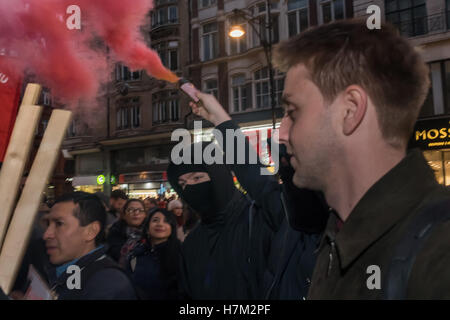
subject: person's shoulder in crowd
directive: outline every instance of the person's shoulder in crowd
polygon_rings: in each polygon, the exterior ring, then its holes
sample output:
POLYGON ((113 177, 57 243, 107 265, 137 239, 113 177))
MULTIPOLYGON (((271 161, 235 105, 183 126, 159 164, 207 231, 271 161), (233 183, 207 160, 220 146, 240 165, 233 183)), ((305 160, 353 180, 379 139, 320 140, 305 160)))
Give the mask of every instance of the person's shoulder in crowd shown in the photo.
POLYGON ((408 299, 422 299, 426 296, 426 299, 450 299, 450 273, 448 272, 450 265, 450 220, 436 226, 426 241, 421 249, 417 254, 416 261, 412 267, 410 279, 408 287, 408 299))
POLYGON ((110 228, 109 234, 112 235, 125 234, 126 236, 126 223, 124 220, 120 219, 119 219, 112 224, 110 228))
POLYGON ((85 298, 88 300, 137 300, 136 292, 128 276, 122 271, 117 268, 105 268, 92 275, 86 284, 86 294, 85 298))
POLYGON ((195 241, 203 236, 203 231, 204 227, 201 223, 200 220, 189 232, 186 236, 184 240, 181 244, 182 247, 195 241))

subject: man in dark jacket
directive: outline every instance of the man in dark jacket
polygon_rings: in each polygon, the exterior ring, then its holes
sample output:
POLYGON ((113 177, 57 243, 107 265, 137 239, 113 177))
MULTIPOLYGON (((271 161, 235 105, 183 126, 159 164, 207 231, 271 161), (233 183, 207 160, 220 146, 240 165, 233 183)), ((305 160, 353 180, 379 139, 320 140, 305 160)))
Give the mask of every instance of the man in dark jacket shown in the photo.
POLYGON ((106 214, 105 209, 100 200, 94 195, 82 192, 76 192, 62 196, 56 201, 49 214, 44 217, 47 227, 43 237, 51 266, 48 270, 48 277, 51 287, 57 298, 62 300, 75 299, 137 299, 133 286, 127 276, 111 259, 106 256, 106 251, 103 245, 106 214))
MULTIPOLYGON (((274 230, 278 229, 283 218, 282 214, 273 215, 268 211, 253 205, 249 198, 237 189, 234 185, 232 176, 228 168, 222 164, 206 164, 203 160, 201 164, 181 164, 177 165, 171 162, 168 169, 168 177, 172 186, 184 201, 198 213, 201 219, 200 224, 192 230, 182 245, 181 287, 186 296, 193 299, 252 299, 260 296, 258 279, 261 279, 264 272, 274 230)), ((195 143, 182 151, 189 152, 193 158, 196 147, 195 143)), ((199 144, 199 150, 203 153, 208 144, 199 144)))
MULTIPOLYGON (((198 93, 198 97, 202 102, 202 107, 190 103, 194 113, 203 117, 216 125, 217 139, 225 154, 234 154, 234 160, 226 162, 250 197, 261 210, 274 220, 278 219, 282 222, 275 227, 268 225, 273 232, 273 236, 270 243, 266 249, 268 253, 263 262, 264 267, 263 278, 258 278, 259 289, 257 299, 285 299, 297 300, 304 299, 307 295, 316 257, 316 250, 328 217, 328 207, 322 197, 313 191, 296 188, 291 182, 293 171, 286 161, 289 157, 285 152, 281 153, 280 175, 284 183, 280 185, 275 176, 260 172, 266 170, 260 162, 251 163, 250 159, 256 159, 256 153, 240 130, 223 108, 212 95, 198 93), (239 140, 244 141, 244 150, 239 149, 239 140), (234 150, 228 150, 228 145, 234 146, 234 150), (224 141, 231 138, 235 141, 224 141), (239 156, 242 161, 238 161, 239 156)), ((255 241, 259 241, 259 234, 254 231, 253 236, 255 241)), ((277 153, 273 153, 272 157, 277 157, 277 153)))
POLYGON ((333 208, 320 248, 309 294, 310 299, 377 299, 384 298, 437 299, 450 298, 450 222, 444 218, 450 211, 448 191, 438 185, 420 150, 407 152, 407 144, 416 120, 429 88, 428 68, 418 53, 391 25, 384 25, 378 30, 368 30, 365 21, 345 20, 313 28, 279 45, 276 52, 276 64, 281 71, 287 71, 283 95, 286 111, 280 129, 280 139, 285 141, 292 156, 291 163, 295 170, 293 181, 295 185, 323 191, 328 204, 333 208), (403 295, 389 296, 392 286, 403 295), (410 236, 410 243, 403 240, 410 236))

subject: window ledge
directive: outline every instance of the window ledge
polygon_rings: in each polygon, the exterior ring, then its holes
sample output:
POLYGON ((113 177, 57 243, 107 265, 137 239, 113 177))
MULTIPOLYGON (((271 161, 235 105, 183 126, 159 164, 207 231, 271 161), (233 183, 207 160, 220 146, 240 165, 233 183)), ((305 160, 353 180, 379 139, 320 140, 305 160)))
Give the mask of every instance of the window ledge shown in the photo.
POLYGON ((116 80, 116 83, 125 83, 123 82, 129 83, 133 82, 137 83, 142 81, 142 79, 138 79, 140 80, 116 80))
MULTIPOLYGON (((263 108, 254 108, 243 111, 239 111, 235 112, 234 111, 230 111, 230 115, 238 115, 250 113, 254 112, 263 111, 271 110, 273 108, 269 107, 265 107, 263 108)), ((276 105, 275 110, 280 109, 282 108, 276 105)))
POLYGON ((150 31, 151 32, 153 32, 165 27, 176 26, 180 25, 180 24, 179 20, 178 22, 168 23, 163 24, 154 26, 151 26, 150 31))
POLYGON ((166 122, 152 122, 152 126, 157 126, 172 125, 176 125, 183 124, 182 122, 176 121, 168 121, 166 122))
POLYGON ((204 7, 200 7, 199 6, 198 11, 209 9, 213 7, 217 7, 217 3, 204 7))

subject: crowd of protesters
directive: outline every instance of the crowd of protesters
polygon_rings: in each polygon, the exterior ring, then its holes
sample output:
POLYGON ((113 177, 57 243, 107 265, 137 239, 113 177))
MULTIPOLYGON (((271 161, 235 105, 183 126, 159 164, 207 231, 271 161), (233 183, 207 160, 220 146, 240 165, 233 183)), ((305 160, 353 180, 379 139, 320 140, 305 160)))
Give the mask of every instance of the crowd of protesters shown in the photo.
POLYGON ((313 28, 279 45, 275 52, 275 61, 278 68, 287 73, 283 98, 286 109, 280 128, 280 169, 278 175, 261 174, 266 168, 260 163, 250 164, 254 151, 245 138, 244 163, 238 161, 237 141, 243 134, 213 95, 198 93, 201 104, 190 103, 193 113, 213 123, 217 131, 225 138, 227 130, 233 130, 234 145, 217 138, 219 151, 212 144, 204 142, 186 146, 179 156, 193 160, 195 150, 212 151, 212 157, 219 158, 231 154, 234 161, 212 163, 193 161, 189 164, 171 159, 167 172, 169 181, 179 198, 166 202, 160 199, 131 199, 121 190, 113 191, 110 198, 100 193, 94 194, 76 192, 57 199, 51 208, 43 207, 12 294, 16 299, 26 295, 26 276, 30 264, 40 272, 58 299, 295 299, 373 299, 450 298, 450 223, 450 195, 447 189, 438 185, 421 152, 407 149, 408 139, 429 87, 428 70, 418 53, 388 24, 377 30, 368 30, 362 21, 345 20, 313 28), (80 289, 69 289, 66 284, 72 264, 82 268, 80 289), (371 266, 378 266, 382 273, 379 280, 369 281, 371 266), (237 178, 245 192, 235 186, 233 176, 237 178))

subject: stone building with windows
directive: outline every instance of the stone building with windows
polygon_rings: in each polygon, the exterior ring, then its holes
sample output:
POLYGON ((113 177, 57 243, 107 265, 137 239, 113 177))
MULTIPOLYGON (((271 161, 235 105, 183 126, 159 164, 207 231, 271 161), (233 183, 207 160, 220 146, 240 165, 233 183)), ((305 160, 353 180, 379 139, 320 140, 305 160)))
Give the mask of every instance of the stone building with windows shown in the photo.
MULTIPOLYGON (((272 135, 272 114, 270 96, 269 71, 263 44, 270 37, 265 27, 266 11, 266 0, 155 0, 154 7, 148 15, 148 24, 142 27, 142 33, 149 46, 157 51, 164 65, 180 76, 188 78, 201 90, 215 95, 246 133, 256 135, 252 142, 265 158, 269 159, 267 148, 263 142, 272 135), (228 28, 239 23, 246 31, 245 36, 239 39, 228 38, 228 28), (252 26, 248 21, 233 14, 233 9, 243 9, 251 19, 252 26)), ((111 80, 103 89, 96 106, 85 106, 76 110, 63 147, 74 164, 74 174, 68 178, 76 190, 109 192, 116 188, 123 188, 133 197, 155 196, 157 192, 169 188, 165 174, 171 149, 175 142, 170 141, 171 132, 178 128, 192 129, 194 117, 189 115, 188 99, 173 85, 152 78, 142 71, 132 71, 125 65, 118 63, 111 75, 111 80)), ((279 0, 271 2, 272 40, 274 44, 297 34, 312 26, 353 16, 353 0, 279 0)), ((282 111, 279 101, 283 88, 284 74, 275 72, 274 76, 277 123, 281 119, 282 111)), ((193 132, 194 141, 211 139, 211 124, 203 122, 204 133, 193 132)))
POLYGON ((373 1, 355 0, 355 16, 365 16, 367 6, 374 4, 380 6, 382 18, 396 25, 402 34, 407 37, 420 52, 430 68, 431 87, 427 98, 423 106, 412 137, 410 143, 411 147, 420 147, 436 175, 437 179, 441 184, 450 185, 450 0, 379 0, 373 1))
MULTIPOLYGON (((160 190, 168 187, 165 173, 168 163, 171 148, 174 144, 170 138, 173 130, 185 127, 186 115, 190 112, 187 98, 180 94, 175 85, 154 79, 141 70, 130 70, 125 64, 117 63, 111 74, 111 81, 100 91, 104 93, 97 98, 97 106, 85 106, 74 111, 74 119, 63 147, 74 159, 75 173, 70 179, 75 190, 82 190, 91 192, 102 191, 108 194, 112 189, 122 188, 132 197, 156 196, 160 190)), ((148 13, 148 24, 142 27, 141 31, 148 46, 157 51, 163 64, 180 77, 186 75, 189 49, 189 14, 186 0, 155 0, 153 10, 148 13)))
MULTIPOLYGON (((189 0, 191 16, 190 36, 191 40, 189 74, 194 84, 203 91, 213 93, 236 121, 247 132, 256 131, 258 139, 255 143, 258 150, 263 153, 266 146, 261 146, 266 138, 271 136, 273 126, 268 62, 264 50, 263 42, 269 39, 268 29, 265 27, 267 19, 267 0, 189 0), (245 31, 245 35, 238 39, 227 36, 230 28, 235 25, 240 25, 245 31), (246 13, 245 17, 235 15, 233 9, 240 9, 246 13)), ((270 9, 272 29, 271 39, 273 44, 291 37, 305 30, 311 26, 330 22, 335 20, 353 17, 353 0, 279 0, 270 2, 270 9)), ((285 74, 274 72, 276 126, 278 126, 282 116, 280 101, 285 74)), ((207 131, 204 136, 210 136, 207 131)))

